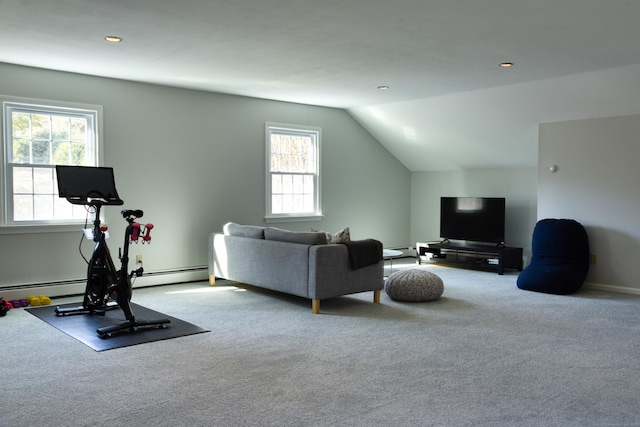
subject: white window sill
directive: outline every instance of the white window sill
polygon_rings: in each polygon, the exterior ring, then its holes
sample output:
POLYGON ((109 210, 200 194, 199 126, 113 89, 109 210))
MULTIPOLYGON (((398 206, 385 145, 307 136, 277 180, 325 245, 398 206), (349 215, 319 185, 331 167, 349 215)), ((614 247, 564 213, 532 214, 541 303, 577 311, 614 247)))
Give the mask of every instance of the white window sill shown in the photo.
MULTIPOLYGON (((0 235, 13 234, 30 234, 49 233, 72 232, 81 232, 85 227, 85 223, 78 223, 76 224, 58 224, 36 225, 24 225, 0 226, 0 235)), ((87 224, 88 227, 91 224, 87 224)))
POLYGON ((319 221, 323 219, 323 215, 302 215, 280 216, 265 216, 264 220, 267 223, 274 223, 297 222, 310 222, 319 221))

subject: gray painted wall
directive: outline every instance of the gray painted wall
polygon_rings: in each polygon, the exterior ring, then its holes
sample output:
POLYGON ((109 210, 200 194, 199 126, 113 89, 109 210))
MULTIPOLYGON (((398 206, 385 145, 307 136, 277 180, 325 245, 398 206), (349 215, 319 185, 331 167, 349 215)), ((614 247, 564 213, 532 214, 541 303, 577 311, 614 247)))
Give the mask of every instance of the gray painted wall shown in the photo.
POLYGON ((594 119, 544 124, 540 125, 538 218, 572 218, 582 223, 589 234, 591 253, 596 255, 598 261, 590 267, 587 283, 606 288, 623 288, 626 292, 640 293, 638 270, 640 263, 640 170, 637 165, 640 158, 640 115, 594 119), (549 165, 557 165, 557 171, 553 173, 549 170, 549 165))
POLYGON ((428 172, 411 173, 411 227, 410 234, 412 242, 437 239, 439 234, 439 197, 445 195, 470 195, 503 196, 507 198, 507 215, 506 234, 507 244, 524 247, 525 263, 531 259, 531 237, 536 221, 545 218, 574 218, 585 226, 589 235, 591 251, 596 257, 596 264, 591 264, 586 286, 608 290, 640 294, 637 267, 640 263, 640 229, 638 225, 640 206, 640 169, 636 166, 640 155, 640 115, 547 123, 539 125, 539 141, 538 168, 528 169, 428 172), (557 167, 556 173, 549 170, 551 164, 557 167))
MULTIPOLYGON (((537 219, 548 217, 572 217, 586 225, 598 263, 592 266, 587 282, 606 288, 640 293, 636 267, 640 262, 640 233, 637 226, 640 172, 636 166, 640 153, 640 115, 545 124, 540 125, 539 168, 424 172, 411 173, 343 110, 194 91, 0 64, 0 94, 13 96, 97 104, 104 106, 104 143, 105 165, 114 167, 119 191, 127 207, 144 209, 146 221, 155 223, 152 245, 132 248, 132 254, 143 253, 147 272, 175 270, 206 265, 206 236, 229 220, 251 224, 262 224, 264 211, 264 123, 270 121, 323 127, 323 201, 325 217, 321 222, 279 223, 282 228, 305 230, 311 227, 334 231, 349 225, 353 238, 377 237, 387 247, 400 247, 438 238, 440 195, 506 196, 507 200, 507 244, 525 248, 525 262, 530 256, 531 233, 537 219), (547 171, 550 164, 559 166, 555 174, 547 171)), ((0 230, 0 286, 80 279, 86 267, 76 251, 81 231, 9 234, 0 230)), ((117 208, 104 208, 114 238, 108 242, 114 251, 119 245, 124 225, 117 208)))
MULTIPOLYGON (((249 224, 264 224, 265 121, 317 126, 322 128, 322 180, 324 217, 322 221, 274 224, 280 227, 295 230, 308 230, 311 226, 333 232, 348 226, 354 239, 373 238, 381 240, 386 248, 405 244, 409 241, 410 172, 343 110, 209 93, 16 66, 0 63, 0 94, 14 96, 103 105, 104 111, 104 165, 114 167, 117 186, 125 208, 144 209, 145 215, 140 222, 154 222, 151 245, 133 247, 130 255, 143 254, 145 271, 154 272, 206 266, 208 233, 219 231, 226 220, 249 224)), ((77 253, 80 231, 64 232, 7 234, 0 231, 0 286, 79 279, 85 275, 85 265, 77 253)), ((120 207, 105 207, 104 212, 112 234, 109 244, 114 255, 120 245, 125 224, 119 213, 120 207)))

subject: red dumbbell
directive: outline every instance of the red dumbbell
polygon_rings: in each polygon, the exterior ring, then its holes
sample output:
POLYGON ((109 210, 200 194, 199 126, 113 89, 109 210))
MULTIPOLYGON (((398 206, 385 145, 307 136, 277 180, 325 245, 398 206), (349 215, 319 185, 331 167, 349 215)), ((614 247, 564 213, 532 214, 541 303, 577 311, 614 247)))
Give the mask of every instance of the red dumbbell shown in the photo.
POLYGON ((133 222, 132 225, 133 228, 131 237, 131 241, 136 242, 136 244, 138 240, 140 235, 140 229, 141 225, 137 222, 133 222))
POLYGON ((150 234, 150 230, 154 228, 154 225, 151 223, 149 223, 145 225, 146 231, 143 237, 143 243, 146 242, 150 243, 151 238, 150 234))

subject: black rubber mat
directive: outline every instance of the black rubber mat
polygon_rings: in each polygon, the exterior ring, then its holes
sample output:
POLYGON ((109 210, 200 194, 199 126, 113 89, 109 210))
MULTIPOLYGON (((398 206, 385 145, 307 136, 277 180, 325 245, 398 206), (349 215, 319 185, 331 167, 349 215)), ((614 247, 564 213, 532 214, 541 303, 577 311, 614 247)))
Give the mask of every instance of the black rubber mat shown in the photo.
MULTIPOLYGON (((30 313, 59 330, 78 340, 97 351, 101 351, 124 347, 162 340, 201 333, 210 331, 192 324, 155 311, 136 304, 130 303, 133 314, 137 320, 169 319, 171 323, 165 324, 163 328, 156 327, 140 328, 133 331, 125 330, 114 334, 110 337, 102 337, 97 333, 97 329, 126 322, 125 314, 118 308, 107 311, 104 315, 76 314, 61 316, 57 316, 55 312, 56 306, 45 306, 26 309, 30 313)), ((75 307, 82 304, 77 303, 61 305, 58 307, 75 307)))

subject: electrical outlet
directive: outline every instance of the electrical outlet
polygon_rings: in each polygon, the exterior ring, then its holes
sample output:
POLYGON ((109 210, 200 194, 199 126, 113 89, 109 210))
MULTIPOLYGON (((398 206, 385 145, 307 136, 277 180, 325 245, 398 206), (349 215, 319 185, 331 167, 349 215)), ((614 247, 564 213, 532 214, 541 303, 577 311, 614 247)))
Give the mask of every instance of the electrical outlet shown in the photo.
POLYGON ((597 255, 595 254, 590 254, 590 263, 592 264, 596 264, 597 262, 597 255))
POLYGON ((136 255, 136 264, 142 264, 143 262, 143 256, 141 254, 137 254, 139 255, 136 255))

